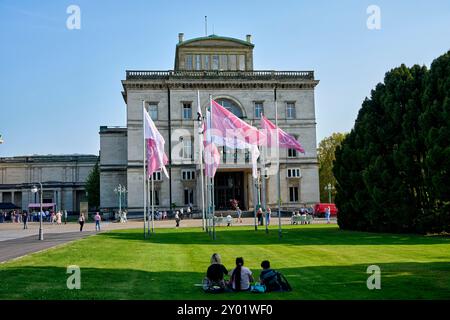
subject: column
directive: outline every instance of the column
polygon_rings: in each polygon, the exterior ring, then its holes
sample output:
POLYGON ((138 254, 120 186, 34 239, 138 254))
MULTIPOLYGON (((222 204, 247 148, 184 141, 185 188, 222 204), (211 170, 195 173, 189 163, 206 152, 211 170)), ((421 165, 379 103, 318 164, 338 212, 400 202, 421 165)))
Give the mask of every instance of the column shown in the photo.
POLYGON ((4 193, 0 192, 0 202, 3 202, 3 194, 4 193))
POLYGON ((11 191, 11 203, 15 204, 15 191, 11 191))

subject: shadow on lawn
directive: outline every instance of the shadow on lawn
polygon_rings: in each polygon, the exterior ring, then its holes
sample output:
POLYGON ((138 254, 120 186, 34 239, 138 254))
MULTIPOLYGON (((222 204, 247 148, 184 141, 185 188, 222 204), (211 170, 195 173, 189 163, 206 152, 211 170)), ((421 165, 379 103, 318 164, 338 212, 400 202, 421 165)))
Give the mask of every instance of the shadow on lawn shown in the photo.
MULTIPOLYGON (((166 300, 195 299, 259 299, 263 300, 280 299, 306 299, 310 300, 331 299, 450 299, 450 266, 448 262, 415 263, 401 263, 379 264, 381 271, 381 290, 368 290, 366 284, 368 276, 366 270, 368 265, 363 264, 344 266, 319 266, 279 269, 287 278, 293 288, 293 292, 263 294, 243 293, 205 294, 196 284, 201 283, 204 274, 200 272, 148 272, 140 270, 124 269, 85 268, 81 267, 81 290, 69 290, 66 286, 68 275, 64 267, 14 267, 2 266, 0 270, 0 299, 128 299, 132 300, 143 299, 166 300)), ((253 270, 258 277, 260 270, 253 270)))
POLYGON ((146 241, 155 243, 172 244, 236 244, 236 243, 248 245, 257 244, 277 244, 282 243, 288 245, 420 245, 443 244, 450 244, 450 239, 443 237, 428 237, 420 235, 370 233, 350 231, 343 231, 337 228, 331 228, 327 226, 321 227, 300 226, 296 228, 284 228, 282 232, 282 239, 278 239, 278 230, 272 227, 267 235, 262 227, 257 232, 252 229, 230 228, 218 228, 216 232, 216 240, 212 240, 206 232, 200 231, 192 231, 192 229, 156 229, 156 233, 151 235, 148 239, 144 239, 143 232, 135 230, 117 231, 105 232, 98 235, 100 237, 137 241, 146 241))

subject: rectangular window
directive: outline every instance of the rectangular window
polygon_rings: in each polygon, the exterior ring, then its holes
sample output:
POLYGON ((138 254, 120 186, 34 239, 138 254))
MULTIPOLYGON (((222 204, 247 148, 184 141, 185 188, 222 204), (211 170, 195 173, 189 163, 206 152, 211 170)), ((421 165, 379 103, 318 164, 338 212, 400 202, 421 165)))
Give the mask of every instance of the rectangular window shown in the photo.
POLYGON ((260 119, 262 114, 263 114, 264 110, 263 109, 263 103, 261 102, 255 102, 255 119, 260 119))
POLYGON ((298 168, 291 168, 293 169, 288 169, 287 172, 287 177, 290 178, 299 178, 300 176, 300 169, 298 168))
POLYGON ((289 197, 290 202, 298 202, 299 200, 299 192, 298 187, 289 187, 289 197))
POLYGON ((186 103, 183 103, 183 118, 184 120, 188 120, 192 119, 192 104, 188 102, 184 102, 186 103))
POLYGON ((213 55, 212 58, 212 69, 214 70, 218 70, 219 68, 219 55, 213 55))
POLYGON ((240 55, 238 56, 239 60, 239 70, 244 71, 245 69, 245 55, 240 55))
POLYGON ((186 55, 185 58, 185 69, 188 70, 192 70, 193 68, 193 56, 191 55, 186 55))
POLYGON ((288 149, 288 158, 296 158, 297 156, 297 150, 293 149, 288 149))
POLYGON ((183 139, 183 158, 186 159, 192 159, 192 139, 189 137, 187 137, 183 139))
POLYGON ((229 55, 228 58, 228 62, 229 70, 237 70, 236 57, 236 55, 229 55))
POLYGON ((286 108, 286 118, 289 119, 295 119, 296 117, 295 103, 291 102, 288 102, 286 108))
POLYGON ((201 55, 195 55, 195 69, 197 70, 201 70, 201 55))
POLYGON ((153 175, 153 180, 156 181, 161 181, 161 173, 159 170, 158 172, 154 172, 153 175))
POLYGON ((195 170, 182 170, 182 180, 195 180, 195 170))
POLYGON ((189 205, 194 203, 194 190, 192 189, 184 189, 184 205, 189 205))
POLYGON ((203 59, 203 69, 205 70, 209 70, 210 68, 210 56, 208 55, 202 55, 203 59))
POLYGON ((149 103, 148 106, 148 112, 152 120, 156 121, 157 119, 158 121, 158 108, 157 103, 149 103))
POLYGON ((223 70, 228 70, 228 66, 227 55, 220 55, 220 69, 223 70))
MULTIPOLYGON (((160 202, 159 201, 159 191, 155 189, 154 192, 154 204, 157 206, 159 206, 160 202)), ((151 201, 151 199, 148 200, 151 201)))

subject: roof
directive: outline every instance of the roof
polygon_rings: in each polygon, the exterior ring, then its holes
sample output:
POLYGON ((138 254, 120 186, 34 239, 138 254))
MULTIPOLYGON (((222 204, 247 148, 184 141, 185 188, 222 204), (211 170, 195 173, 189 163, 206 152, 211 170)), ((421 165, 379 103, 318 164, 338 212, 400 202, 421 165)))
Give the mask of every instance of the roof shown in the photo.
POLYGON ((254 47, 254 44, 248 42, 240 39, 229 37, 219 36, 214 34, 210 34, 212 35, 201 37, 199 37, 187 40, 177 44, 177 47, 186 45, 187 44, 194 42, 206 40, 219 40, 230 41, 238 43, 246 46, 253 47, 254 47))

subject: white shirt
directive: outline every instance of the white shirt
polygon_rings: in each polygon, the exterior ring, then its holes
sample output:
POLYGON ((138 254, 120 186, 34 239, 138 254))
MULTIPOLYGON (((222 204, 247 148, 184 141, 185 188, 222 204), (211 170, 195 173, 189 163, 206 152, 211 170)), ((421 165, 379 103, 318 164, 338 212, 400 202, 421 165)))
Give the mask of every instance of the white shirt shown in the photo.
MULTIPOLYGON (((252 274, 252 272, 247 267, 243 266, 241 268, 241 290, 247 290, 250 286, 250 277, 252 274)), ((232 276, 235 269, 234 269, 229 272, 230 277, 232 276)), ((232 284, 233 288, 234 290, 235 288, 236 290, 234 280, 232 284)))

